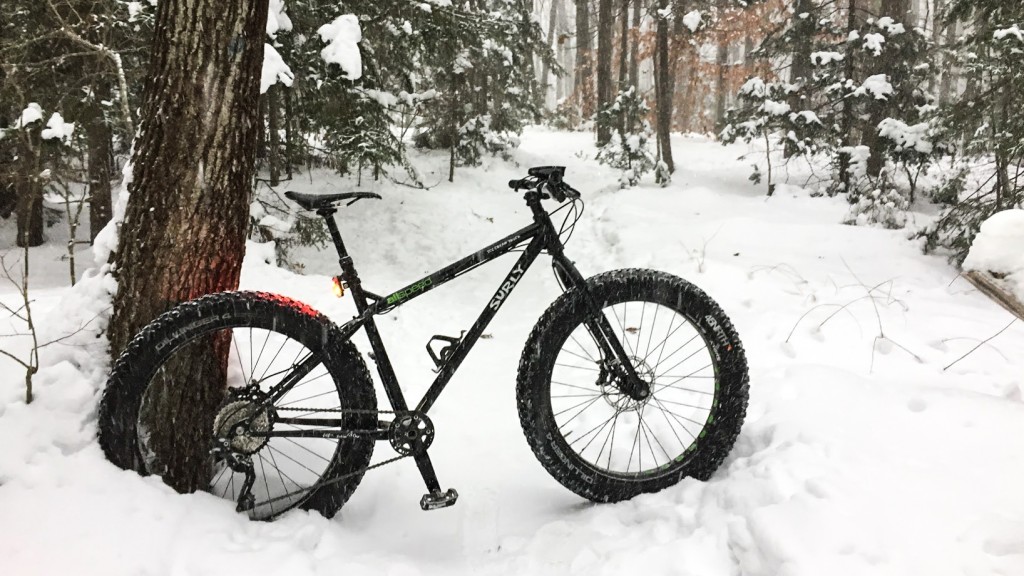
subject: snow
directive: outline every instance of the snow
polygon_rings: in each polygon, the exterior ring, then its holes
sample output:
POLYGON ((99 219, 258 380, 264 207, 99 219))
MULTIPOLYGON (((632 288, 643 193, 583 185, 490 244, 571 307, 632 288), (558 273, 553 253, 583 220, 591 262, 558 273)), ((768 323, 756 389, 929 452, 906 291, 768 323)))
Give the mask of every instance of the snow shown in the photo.
POLYGON ((994 31, 993 38, 997 40, 1001 40, 1009 36, 1014 36, 1019 42, 1024 42, 1024 31, 1021 30, 1017 24, 1015 24, 1007 28, 994 31))
POLYGON ((695 32, 700 25, 702 20, 701 13, 697 10, 692 10, 683 16, 682 20, 684 25, 691 31, 691 33, 695 32))
POLYGON ((998 212, 989 217, 981 226, 979 233, 974 240, 963 266, 965 270, 976 270, 996 273, 1019 299, 1024 301, 1024 209, 1010 209, 998 212))
POLYGON ((888 35, 898 35, 904 33, 905 29, 902 23, 897 23, 890 17, 886 16, 878 19, 876 23, 876 27, 883 29, 888 35))
POLYGON ((879 56, 883 49, 883 45, 885 41, 885 37, 881 34, 875 33, 868 33, 864 35, 864 48, 873 52, 875 56, 879 56))
POLYGON ((790 113, 791 107, 788 103, 782 102, 778 102, 768 99, 766 99, 761 107, 764 112, 770 115, 780 116, 790 113))
POLYGON ((870 94, 874 99, 881 100, 885 100, 887 96, 893 94, 894 90, 888 79, 887 74, 878 74, 867 77, 864 81, 861 87, 857 88, 853 94, 860 96, 870 94))
POLYGON ((266 93, 269 88, 276 83, 279 82, 287 86, 291 86, 294 79, 294 75, 289 67, 274 47, 268 43, 264 43, 264 56, 261 77, 261 81, 260 94, 266 93))
POLYGON ((879 134, 883 137, 891 140, 896 143, 898 150, 911 149, 926 154, 932 152, 933 146, 928 133, 929 129, 929 123, 925 122, 909 125, 897 119, 885 118, 878 126, 879 134))
POLYGON ((270 0, 269 5, 268 19, 266 25, 266 34, 273 39, 279 31, 292 31, 292 23, 285 11, 284 0, 270 0))
POLYGON ((325 62, 337 64, 341 67, 344 75, 350 80, 358 80, 362 75, 362 63, 358 45, 362 38, 360 25, 357 17, 352 14, 346 14, 338 17, 333 21, 320 27, 317 32, 327 45, 321 52, 321 56, 325 62))
POLYGON ((65 143, 69 142, 75 128, 75 123, 69 123, 65 122, 61 114, 55 112, 51 116, 47 123, 46 128, 40 133, 43 140, 58 139, 65 143))
MULTIPOLYGON (((529 211, 503 184, 535 164, 565 163, 567 181, 582 191, 588 206, 566 251, 586 275, 627 266, 659 268, 689 279, 718 300, 742 336, 751 368, 751 403, 742 433, 723 467, 707 482, 688 479, 665 491, 610 506, 585 503, 547 476, 522 438, 515 400, 515 375, 523 343, 536 320, 559 293, 544 256, 524 277, 431 413, 438 432, 430 453, 442 484, 461 493, 455 507, 425 514, 416 506, 424 486, 409 460, 369 472, 352 499, 334 520, 296 510, 273 524, 247 522, 230 503, 205 494, 178 495, 155 479, 119 470, 105 461, 94 439, 96 405, 106 366, 102 333, 113 286, 102 268, 68 290, 60 225, 49 229, 50 243, 32 250, 36 316, 48 338, 87 325, 69 344, 44 348, 35 404, 23 404, 21 376, 10 361, 0 361, 0 573, 22 576, 73 574, 80 576, 262 574, 531 575, 672 574, 710 576, 1016 575, 1024 573, 1024 477, 1023 328, 1020 323, 946 370, 949 364, 1008 323, 1007 313, 971 287, 941 256, 925 256, 905 232, 839 225, 848 208, 845 198, 813 198, 797 185, 779 186, 771 199, 748 182, 747 147, 675 135, 672 146, 682 161, 666 189, 651 183, 619 191, 617 171, 593 162, 592 135, 531 128, 510 162, 488 157, 480 168, 460 168, 449 184, 445 151, 415 154, 413 160, 433 189, 422 191, 364 177, 364 186, 385 196, 341 209, 340 227, 366 287, 381 294, 431 272, 528 223, 529 211)), ((516 257, 506 256, 377 320, 408 398, 419 399, 434 375, 421 345, 435 333, 455 334, 471 325, 516 257)), ((269 264, 270 245, 249 243, 241 286, 274 291, 302 300, 341 323, 354 315, 352 300, 329 293, 337 258, 329 249, 299 248, 292 256, 306 264, 304 277, 269 264)), ((290 190, 324 192, 350 189, 352 182, 319 170, 289 182, 290 190)), ((13 222, 0 220, 0 249, 12 257, 13 222)), ((25 339, 3 339, 4 351, 27 351, 25 339)), ((1007 233, 1019 228, 1019 215, 995 227, 1007 233)), ((17 296, 3 283, 0 300, 13 304, 17 296)))
POLYGON ((127 2, 127 7, 129 14, 128 22, 134 22, 143 9, 141 2, 135 1, 127 2))
POLYGON ((822 66, 827 65, 833 62, 841 61, 844 59, 844 55, 838 52, 830 51, 820 51, 816 52, 812 52, 810 56, 813 64, 822 66))
POLYGON ((39 121, 43 118, 43 114, 41 106, 36 102, 29 103, 15 122, 14 127, 17 128, 21 128, 34 122, 39 121))
POLYGON ((767 93, 767 89, 764 80, 759 77, 752 77, 745 82, 739 89, 739 93, 749 95, 755 98, 759 98, 764 97, 767 93))

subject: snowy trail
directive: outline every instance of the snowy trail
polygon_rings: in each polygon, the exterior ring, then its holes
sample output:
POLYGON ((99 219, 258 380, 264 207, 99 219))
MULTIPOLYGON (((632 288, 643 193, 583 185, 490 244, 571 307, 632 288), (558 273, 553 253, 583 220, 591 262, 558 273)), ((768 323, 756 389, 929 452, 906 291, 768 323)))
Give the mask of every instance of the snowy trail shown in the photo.
MULTIPOLYGON (((156 481, 118 470, 104 462, 93 439, 94 391, 89 384, 49 376, 31 408, 18 403, 19 380, 0 378, 0 462, 0 572, 12 574, 273 574, 592 574, 793 575, 1024 574, 1024 406, 1021 402, 1024 328, 1018 325, 945 372, 941 369, 1010 321, 1007 314, 975 291, 938 257, 924 257, 903 232, 839 226, 845 204, 784 188, 769 200, 746 180, 748 164, 734 159, 744 151, 684 137, 675 141, 681 169, 670 188, 616 189, 612 172, 586 158, 589 136, 533 129, 526 133, 517 168, 493 159, 428 192, 389 187, 380 203, 361 202, 344 213, 341 227, 367 287, 380 293, 412 281, 523 225, 529 216, 519 197, 504 190, 504 182, 536 164, 567 163, 567 180, 584 192, 588 207, 567 251, 586 275, 617 267, 655 267, 681 275, 708 291, 733 319, 749 353, 752 399, 744 431, 725 465, 710 482, 684 481, 672 489, 616 505, 590 505, 562 488, 536 463, 520 431, 515 404, 515 373, 525 335, 559 291, 543 260, 526 276, 431 413, 439 432, 431 452, 442 486, 458 488, 461 500, 452 508, 425 514, 415 505, 424 489, 413 464, 407 461, 369 473, 347 507, 333 520, 297 511, 272 524, 249 523, 233 513, 231 504, 204 494, 178 496, 156 481)), ((434 333, 456 334, 470 324, 511 265, 509 256, 403 308, 379 322, 408 398, 418 399, 433 377, 423 344, 434 333)), ((243 270, 243 286, 277 291, 303 300, 341 322, 352 316, 351 301, 334 299, 328 289, 334 255, 300 250, 307 277, 263 264, 254 249, 243 270)), ((426 181, 442 179, 446 158, 419 157, 426 181)), ((293 189, 325 191, 344 184, 306 181, 293 189)), ((57 306, 56 289, 40 305, 57 306)))

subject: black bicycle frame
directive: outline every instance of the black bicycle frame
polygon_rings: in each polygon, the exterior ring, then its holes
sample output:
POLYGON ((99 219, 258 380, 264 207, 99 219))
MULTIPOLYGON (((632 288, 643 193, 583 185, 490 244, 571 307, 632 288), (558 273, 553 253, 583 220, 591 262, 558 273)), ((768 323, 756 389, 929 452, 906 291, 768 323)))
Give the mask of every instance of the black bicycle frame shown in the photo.
MULTIPOLYGON (((409 409, 373 316, 386 313, 484 264, 509 253, 528 241, 521 255, 469 330, 452 344, 452 348, 439 364, 436 378, 415 407, 416 412, 425 413, 429 411, 490 322, 543 250, 553 257, 555 273, 567 290, 577 286, 585 287, 585 279, 564 253, 563 245, 549 216, 540 205, 541 194, 532 190, 524 195, 533 213, 534 222, 479 251, 414 282, 385 297, 379 296, 364 289, 333 217, 336 208, 324 208, 317 211, 325 220, 339 256, 340 278, 353 297, 359 315, 340 327, 342 341, 347 340, 360 329, 365 329, 385 392, 394 411, 403 412, 409 409)), ((588 297, 594 315, 587 327, 607 358, 617 358, 629 379, 636 379, 636 374, 618 338, 605 336, 613 333, 610 325, 598 306, 588 297)), ((321 362, 319 355, 313 354, 295 366, 292 372, 270 390, 267 402, 272 402, 284 394, 321 362)), ((270 431, 266 436, 323 437, 353 436, 353 432, 322 430, 270 431)), ((341 426, 341 419, 276 418, 278 421, 311 426, 341 426)), ((386 423, 382 422, 373 433, 360 431, 354 435, 371 436, 378 440, 386 439, 386 423)))

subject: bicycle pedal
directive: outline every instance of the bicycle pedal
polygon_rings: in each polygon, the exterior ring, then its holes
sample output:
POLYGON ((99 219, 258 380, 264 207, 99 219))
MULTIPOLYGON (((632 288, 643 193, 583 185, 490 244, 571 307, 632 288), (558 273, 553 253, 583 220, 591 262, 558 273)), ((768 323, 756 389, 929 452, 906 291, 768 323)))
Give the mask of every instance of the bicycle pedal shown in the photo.
POLYGON ((455 504, 458 498, 458 493, 453 489, 449 489, 443 493, 439 490, 435 490, 423 496, 420 501, 421 510, 428 511, 449 507, 455 504))

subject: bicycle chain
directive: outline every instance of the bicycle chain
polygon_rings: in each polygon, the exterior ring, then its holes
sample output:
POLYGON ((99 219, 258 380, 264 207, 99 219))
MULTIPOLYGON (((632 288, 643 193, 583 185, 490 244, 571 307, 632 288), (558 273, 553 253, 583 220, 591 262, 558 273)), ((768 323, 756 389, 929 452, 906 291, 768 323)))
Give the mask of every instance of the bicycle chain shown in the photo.
POLYGON ((261 505, 266 505, 286 499, 298 494, 309 492, 337 483, 354 476, 365 473, 373 469, 378 468, 408 457, 407 455, 400 455, 359 470, 332 479, 327 481, 321 481, 308 488, 303 488, 271 499, 258 504, 261 505))
MULTIPOLYGON (((335 484, 357 475, 364 474, 369 471, 395 462, 410 456, 408 455, 400 455, 347 474, 325 481, 318 482, 312 486, 284 494, 262 502, 258 505, 268 505, 291 497, 297 494, 311 492, 327 486, 335 484)), ((316 410, 320 412, 376 414, 411 414, 416 412, 407 410, 403 411, 355 409, 328 408, 316 410)), ((279 411, 309 411, 309 408, 291 407, 274 407, 279 411)))

